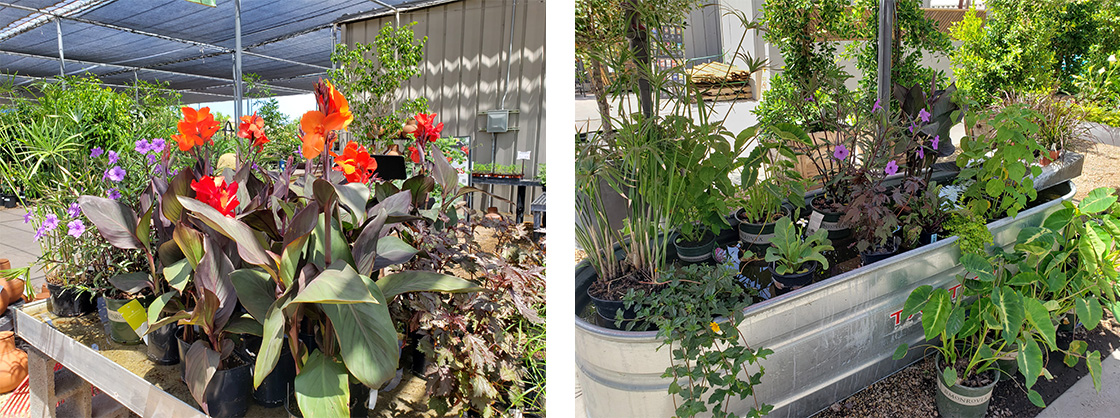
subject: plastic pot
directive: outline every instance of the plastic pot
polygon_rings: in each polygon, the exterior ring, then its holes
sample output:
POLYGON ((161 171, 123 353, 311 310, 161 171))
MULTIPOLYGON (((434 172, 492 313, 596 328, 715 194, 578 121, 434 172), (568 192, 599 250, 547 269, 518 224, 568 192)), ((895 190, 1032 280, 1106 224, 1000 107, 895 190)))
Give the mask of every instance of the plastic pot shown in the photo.
POLYGON ((928 232, 923 230, 919 235, 919 239, 918 240, 921 245, 926 245, 931 244, 938 241, 939 239, 943 239, 945 237, 940 236, 941 234, 934 232, 928 232))
POLYGON ((50 293, 48 304, 48 308, 50 312, 60 317, 77 317, 97 311, 93 293, 75 288, 46 283, 50 293))
POLYGON ((957 384, 950 386, 945 385, 944 380, 941 376, 942 365, 940 355, 936 355, 936 360, 938 389, 936 393, 936 403, 938 411, 942 417, 953 418, 979 418, 985 416, 994 387, 1000 379, 1001 372, 997 369, 990 371, 996 374, 990 383, 984 386, 976 388, 968 387, 957 384))
MULTIPOLYGON (((258 404, 271 408, 283 405, 289 394, 294 389, 294 380, 296 373, 295 364, 286 338, 282 344, 282 350, 276 366, 262 381, 261 385, 254 390, 253 397, 258 404)), ((251 363, 255 361, 255 356, 259 351, 260 337, 246 336, 246 341, 254 358, 247 360, 251 363)))
MULTIPOLYGON (((740 240, 744 243, 751 245, 764 245, 769 244, 773 236, 773 233, 776 222, 761 224, 756 224, 743 220, 744 210, 740 208, 736 213, 736 219, 740 220, 738 227, 740 240)), ((786 208, 782 207, 781 212, 782 216, 788 216, 789 212, 786 208)))
POLYGON ((6 208, 14 208, 17 206, 18 198, 14 195, 8 194, 0 195, 0 203, 6 208))
POLYGON ((624 302, 620 301, 615 301, 598 298, 588 293, 595 307, 596 313, 599 317, 599 325, 613 329, 621 329, 615 325, 618 310, 623 309, 622 319, 627 320, 632 320, 636 318, 636 312, 631 308, 624 308, 624 302))
POLYGON ((771 262, 770 268, 772 280, 783 290, 793 290, 807 285, 811 283, 815 277, 815 273, 821 268, 820 263, 816 261, 809 261, 807 270, 803 272, 782 275, 777 273, 775 264, 771 262))
POLYGON ((106 317, 108 320, 107 326, 109 335, 112 341, 123 344, 132 345, 140 343, 141 339, 118 311, 123 306, 132 300, 128 299, 115 299, 103 297, 98 297, 98 309, 105 308, 106 317))
POLYGON ((154 363, 160 365, 173 365, 180 362, 178 339, 176 335, 179 328, 177 324, 169 324, 151 331, 145 336, 148 358, 154 363))
POLYGON ((888 258, 898 253, 899 246, 896 243, 892 242, 888 248, 879 248, 875 251, 859 252, 863 267, 888 258))
POLYGON ((850 228, 841 227, 839 223, 843 213, 839 212, 835 212, 825 209, 819 209, 815 203, 823 195, 818 195, 809 200, 809 204, 812 211, 809 221, 809 226, 819 225, 819 229, 824 229, 828 231, 828 238, 831 240, 848 237, 851 233, 850 228), (818 217, 821 221, 817 221, 818 217))
POLYGON ((684 242, 679 234, 675 236, 672 241, 680 260, 690 263, 697 263, 706 261, 711 258, 716 243, 715 236, 712 232, 706 230, 698 242, 684 242))
POLYGON ((204 396, 208 406, 210 417, 243 417, 247 411, 252 393, 252 363, 244 362, 244 364, 225 370, 217 370, 206 387, 204 396))

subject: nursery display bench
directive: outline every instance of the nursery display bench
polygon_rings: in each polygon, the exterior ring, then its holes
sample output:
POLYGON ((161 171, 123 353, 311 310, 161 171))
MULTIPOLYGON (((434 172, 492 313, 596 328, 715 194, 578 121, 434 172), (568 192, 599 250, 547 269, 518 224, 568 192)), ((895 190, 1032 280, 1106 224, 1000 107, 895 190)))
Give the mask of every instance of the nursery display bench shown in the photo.
MULTIPOLYGON (((47 312, 46 299, 25 305, 22 309, 10 308, 16 319, 16 334, 33 347, 28 351, 30 384, 30 417, 96 417, 121 415, 125 408, 143 417, 192 417, 205 415, 187 403, 103 355, 98 351, 61 332, 52 324, 56 321, 73 319, 54 317, 47 312), (90 398, 90 384, 103 392, 90 398), (53 373, 55 362, 65 365, 65 369, 53 373), (63 398, 67 401, 56 409, 54 405, 63 398)), ((179 366, 156 366, 178 369, 179 366)), ((143 345, 138 345, 138 349, 143 353, 143 345)))
POLYGON ((471 185, 503 185, 515 187, 517 196, 516 201, 516 222, 521 223, 524 219, 526 205, 525 201, 528 187, 543 187, 543 185, 539 180, 518 178, 517 179, 507 178, 477 178, 471 177, 471 185))
MULTIPOLYGON (((771 349, 775 352, 760 364, 767 370, 762 384, 755 387, 759 402, 775 406, 770 417, 809 416, 922 358, 923 350, 912 350, 901 360, 891 359, 900 342, 914 346, 925 341, 920 320, 900 317, 907 297, 918 286, 929 285, 955 291, 956 276, 963 273, 956 237, 950 237, 860 268, 830 277, 795 291, 750 305, 744 311, 745 318, 739 327, 751 347, 771 349)), ((674 398, 667 394, 671 379, 662 377, 672 358, 656 331, 621 331, 600 326, 579 316, 590 303, 587 291, 596 275, 586 260, 577 266, 575 334, 577 377, 583 393, 587 417, 635 417, 672 416, 675 409, 674 398)), ((1013 218, 1001 218, 987 224, 997 246, 1011 248, 1022 228, 1040 225, 1046 216, 1063 207, 1061 202, 1072 199, 1076 191, 1071 179, 1080 175, 1084 157, 1069 152, 1065 158, 1036 177, 1039 198, 1013 218)), ((749 411, 754 399, 734 400, 730 411, 749 411)), ((719 243, 726 246, 738 238, 732 234, 719 243)), ((937 177, 953 175, 947 172, 937 177)))

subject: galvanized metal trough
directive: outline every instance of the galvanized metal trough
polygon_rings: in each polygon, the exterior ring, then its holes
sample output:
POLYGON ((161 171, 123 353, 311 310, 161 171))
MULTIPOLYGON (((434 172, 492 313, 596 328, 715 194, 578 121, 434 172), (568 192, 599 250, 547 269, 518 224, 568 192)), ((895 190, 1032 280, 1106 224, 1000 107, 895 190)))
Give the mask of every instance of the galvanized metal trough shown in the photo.
MULTIPOLYGON (((919 321, 900 317, 907 295, 918 286, 927 285, 955 290, 956 275, 964 271, 958 263, 960 254, 955 236, 807 286, 808 287, 749 306, 740 328, 753 348, 766 347, 775 351, 762 364, 766 371, 757 393, 759 401, 775 406, 771 417, 801 417, 811 415, 889 375, 922 357, 922 350, 912 349, 906 358, 896 361, 891 358, 899 343, 921 344, 924 340, 919 321)), ((653 332, 627 332, 600 327, 577 316, 575 332, 577 374, 588 417, 672 417, 675 401, 666 391, 671 380, 660 377, 670 363, 670 353, 653 332)), ((1061 208, 1061 201, 1071 199, 1076 190, 1068 180, 1039 193, 1041 204, 1020 212, 1016 218, 1004 218, 988 224, 997 245, 1010 248, 1021 228, 1040 225, 1047 215, 1061 208)), ((582 312, 589 302, 586 292, 595 272, 584 262, 576 270, 576 312, 582 312)), ((746 413, 755 402, 748 398, 733 405, 731 410, 746 413)))

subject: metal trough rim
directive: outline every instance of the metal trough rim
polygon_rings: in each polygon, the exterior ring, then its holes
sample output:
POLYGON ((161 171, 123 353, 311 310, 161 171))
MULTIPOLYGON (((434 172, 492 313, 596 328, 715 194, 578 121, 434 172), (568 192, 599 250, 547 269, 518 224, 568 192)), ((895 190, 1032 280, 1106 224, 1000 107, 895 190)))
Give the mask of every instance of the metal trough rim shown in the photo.
MULTIPOLYGON (((904 254, 915 256, 927 253, 955 243, 959 237, 954 236, 897 255, 869 266, 860 267, 812 284, 798 291, 775 297, 750 305, 742 310, 746 316, 785 302, 808 297, 827 290, 855 277, 865 275, 895 264, 907 261, 908 257, 896 257, 904 254)), ((577 311, 575 316, 577 328, 606 340, 630 342, 654 341, 659 339, 657 335, 658 331, 632 331, 616 330, 598 326, 583 319, 577 311)), ((1063 201, 1071 199, 1077 192, 1076 184, 1069 180, 1070 191, 1062 196, 1021 212, 1015 217, 1004 217, 986 224, 989 230, 995 229, 1008 225, 1018 218, 1031 216, 1063 201)), ((581 261, 576 271, 591 267, 587 261, 581 261)))

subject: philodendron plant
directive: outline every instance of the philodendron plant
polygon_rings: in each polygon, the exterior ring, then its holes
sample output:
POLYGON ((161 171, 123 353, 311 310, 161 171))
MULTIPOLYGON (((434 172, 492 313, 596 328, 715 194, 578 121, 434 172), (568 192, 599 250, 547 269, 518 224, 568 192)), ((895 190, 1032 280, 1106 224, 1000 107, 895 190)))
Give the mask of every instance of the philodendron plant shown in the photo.
MULTIPOLYGON (((827 230, 819 229, 813 234, 802 238, 802 232, 789 217, 783 217, 777 221, 774 230, 774 236, 763 260, 774 264, 774 272, 781 275, 804 273, 809 263, 814 261, 821 264, 821 270, 828 270, 829 262, 821 252, 834 250, 827 236, 827 230)), ((753 257, 753 253, 747 252, 748 257, 753 257)))

